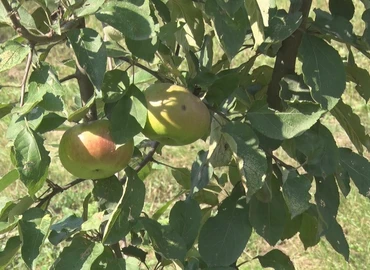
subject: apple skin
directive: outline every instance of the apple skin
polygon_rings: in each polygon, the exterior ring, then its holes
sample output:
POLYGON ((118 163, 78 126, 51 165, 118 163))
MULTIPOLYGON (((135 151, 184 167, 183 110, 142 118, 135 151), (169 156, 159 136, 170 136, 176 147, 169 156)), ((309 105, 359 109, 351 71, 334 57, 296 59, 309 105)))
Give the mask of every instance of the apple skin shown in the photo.
POLYGON ((117 146, 112 139, 110 133, 110 124, 109 120, 98 120, 92 122, 79 124, 67 130, 62 136, 59 147, 59 157, 62 164, 66 170, 76 177, 84 179, 99 179, 106 178, 113 175, 127 166, 132 156, 134 148, 133 139, 125 144, 117 146))
POLYGON ((185 88, 180 86, 167 83, 158 83, 150 86, 144 92, 146 99, 148 112, 147 121, 143 131, 143 134, 150 139, 158 141, 165 145, 175 146, 186 145, 194 142, 209 133, 210 125, 210 114, 208 109, 202 101, 185 88))

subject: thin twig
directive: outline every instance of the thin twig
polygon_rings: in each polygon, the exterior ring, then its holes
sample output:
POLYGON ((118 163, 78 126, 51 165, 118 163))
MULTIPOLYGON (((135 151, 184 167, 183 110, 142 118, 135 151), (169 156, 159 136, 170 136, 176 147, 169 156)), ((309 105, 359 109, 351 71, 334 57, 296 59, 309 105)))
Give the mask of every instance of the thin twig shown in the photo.
POLYGON ((147 67, 139 63, 138 63, 131 59, 127 57, 119 57, 119 59, 124 61, 132 65, 136 65, 138 67, 142 69, 156 78, 160 81, 162 82, 166 82, 173 83, 173 81, 167 78, 163 78, 158 72, 154 71, 147 67))
POLYGON ((34 45, 32 42, 30 45, 30 51, 28 55, 27 63, 26 64, 25 71, 21 84, 21 91, 20 102, 20 106, 23 106, 24 102, 24 98, 26 89, 26 84, 29 73, 32 63, 33 53, 34 49, 34 45))
POLYGON ((75 73, 73 74, 67 75, 67 76, 59 80, 60 83, 62 83, 69 80, 73 79, 77 79, 77 75, 75 73))
POLYGON ((46 203, 48 204, 53 197, 58 194, 63 192, 76 185, 82 182, 88 180, 86 179, 77 179, 73 181, 64 186, 60 186, 56 184, 49 180, 48 181, 49 186, 52 188, 52 191, 44 197, 43 198, 39 198, 39 202, 36 207, 41 207, 46 203))
MULTIPOLYGON (((155 141, 153 144, 152 148, 147 154, 143 160, 133 169, 137 172, 138 172, 146 166, 146 164, 153 160, 152 159, 152 158, 156 151, 156 150, 160 144, 159 142, 155 141)), ((127 176, 125 176, 119 180, 123 184, 125 184, 127 179, 127 176)))

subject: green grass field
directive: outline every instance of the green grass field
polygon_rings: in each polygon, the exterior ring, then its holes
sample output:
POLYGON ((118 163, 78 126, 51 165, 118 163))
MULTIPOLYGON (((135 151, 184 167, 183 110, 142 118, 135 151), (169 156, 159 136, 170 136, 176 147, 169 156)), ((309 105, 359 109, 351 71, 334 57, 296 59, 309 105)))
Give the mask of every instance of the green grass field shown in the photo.
MULTIPOLYGON (((343 228, 350 246, 350 259, 349 263, 334 251, 328 242, 323 238, 317 246, 305 250, 297 236, 276 246, 289 255, 297 269, 366 269, 370 262, 370 211, 370 201, 359 195, 354 186, 352 190, 347 198, 341 197, 341 202, 338 219, 343 228)), ((179 193, 180 188, 171 175, 169 169, 163 166, 157 166, 155 172, 145 179, 146 191, 146 202, 144 211, 151 216, 160 207, 179 193)), ((52 213, 60 218, 71 214, 82 215, 82 201, 92 188, 92 182, 85 182, 54 197, 49 209, 52 213)), ((183 147, 164 147, 161 156, 157 155, 156 159, 175 167, 190 167, 198 151, 207 147, 206 143, 198 142, 189 146, 183 147)), ((73 177, 65 172, 57 157, 57 145, 63 131, 56 131, 47 135, 46 142, 52 161, 49 178, 60 185, 72 181, 73 177)), ((244 252, 242 261, 250 261, 242 266, 241 269, 261 269, 258 260, 252 260, 256 255, 263 254, 271 249, 265 241, 254 233, 244 252)), ((363 101, 355 91, 353 84, 347 84, 344 101, 351 106, 356 113, 360 115, 363 124, 369 134, 370 130, 370 106, 363 101)), ((13 168, 9 159, 9 149, 5 134, 10 118, 5 116, 0 122, 0 176, 6 173, 13 168)), ((57 68, 60 79, 74 71, 62 65, 61 61, 67 59, 68 50, 59 51, 64 46, 57 46, 48 59, 57 68)), ((338 146, 350 147, 351 144, 347 136, 332 117, 326 116, 322 122, 334 133, 338 146)), ((60 248, 47 243, 42 250, 42 255, 37 264, 39 269, 47 269, 57 256, 60 248)), ((19 66, 7 72, 0 73, 0 85, 20 84, 23 74, 23 67, 19 66)), ((359 0, 355 0, 356 8, 356 13, 353 21, 355 33, 361 34, 365 26, 361 18, 363 6, 359 0)), ((20 89, 11 87, 0 89, 0 103, 11 100, 17 102, 20 89)), ((16 182, 1 194, 15 199, 28 192, 20 182, 16 182)), ((355 52, 356 64, 363 68, 369 68, 370 60, 355 52)), ((77 87, 69 82, 66 95, 72 99, 77 93, 77 87)), ((18 257, 8 269, 26 269, 18 257)), ((327 2, 322 0, 318 0, 313 2, 313 7, 318 7, 327 10, 327 2)), ((264 64, 273 65, 273 60, 262 57, 258 59, 257 65, 264 64)), ((5 41, 11 30, 0 31, 0 42, 5 41)), ((345 57, 346 48, 336 45, 337 50, 345 57)), ((247 56, 243 55, 234 60, 233 65, 237 65, 247 56)), ((168 212, 160 219, 165 222, 168 212)), ((282 4, 289 1, 281 0, 277 2, 282 4)), ((0 236, 2 242, 5 236, 0 236)), ((365 155, 370 158, 368 151, 365 155)))

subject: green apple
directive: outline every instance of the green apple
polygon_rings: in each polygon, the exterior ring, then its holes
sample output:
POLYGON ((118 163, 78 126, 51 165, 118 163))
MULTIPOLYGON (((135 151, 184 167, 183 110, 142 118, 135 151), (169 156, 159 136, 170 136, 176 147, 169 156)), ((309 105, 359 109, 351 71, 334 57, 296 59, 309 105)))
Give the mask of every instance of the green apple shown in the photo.
POLYGON ((185 88, 180 86, 167 83, 158 83, 151 86, 144 91, 147 103, 148 114, 146 124, 143 131, 144 135, 151 139, 166 145, 178 146, 192 143, 209 133, 210 125, 210 114, 208 109, 202 101, 185 88))
POLYGON ((110 133, 110 122, 107 120, 99 120, 91 122, 79 124, 67 130, 62 136, 59 147, 59 157, 62 164, 66 170, 78 178, 89 179, 100 179, 109 177, 126 167, 132 156, 134 147, 133 140, 131 140, 125 144, 121 145, 116 145, 112 139, 110 133))

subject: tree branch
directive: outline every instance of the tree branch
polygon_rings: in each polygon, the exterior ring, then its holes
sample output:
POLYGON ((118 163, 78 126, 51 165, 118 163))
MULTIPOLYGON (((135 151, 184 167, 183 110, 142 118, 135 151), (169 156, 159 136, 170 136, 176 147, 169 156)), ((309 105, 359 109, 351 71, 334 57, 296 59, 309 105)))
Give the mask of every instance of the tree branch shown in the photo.
MULTIPOLYGON (((145 165, 151 161, 153 156, 154 155, 156 150, 160 144, 160 143, 156 141, 154 142, 153 143, 152 148, 147 154, 143 160, 133 169, 137 172, 138 172, 145 167, 145 165)), ((125 176, 119 180, 123 184, 125 184, 127 179, 127 176, 125 176)))
POLYGON ((156 78, 160 81, 163 82, 173 83, 173 81, 167 78, 163 78, 158 72, 156 72, 141 64, 136 62, 133 60, 127 57, 119 57, 118 59, 122 60, 132 65, 134 65, 142 69, 156 78))
POLYGON ((73 79, 77 79, 77 77, 76 73, 68 75, 67 76, 59 80, 60 83, 62 83, 69 80, 73 79))
MULTIPOLYGON (((18 12, 11 7, 7 0, 1 0, 1 2, 5 9, 8 13, 8 15, 13 25, 13 28, 22 36, 29 41, 34 43, 35 44, 47 44, 60 41, 66 38, 66 32, 65 32, 60 35, 58 35, 52 30, 48 33, 44 35, 37 35, 32 33, 20 23, 20 20, 18 12)), ((70 21, 65 24, 63 30, 71 29, 77 26, 79 20, 73 20, 75 21, 70 21)))
POLYGON ((63 192, 76 185, 88 179, 77 179, 73 181, 62 187, 56 184, 49 180, 47 180, 48 185, 49 185, 52 190, 51 192, 44 197, 43 198, 39 198, 39 202, 36 207, 42 207, 45 203, 48 205, 53 197, 58 194, 63 192))
POLYGON ((34 45, 32 42, 30 45, 30 51, 28 55, 25 71, 21 84, 20 104, 20 106, 23 106, 24 102, 24 98, 26 89, 26 84, 29 73, 32 63, 34 47, 34 45))
MULTIPOLYGON (((279 95, 280 86, 280 82, 283 77, 288 74, 295 74, 295 67, 298 51, 303 35, 306 30, 306 24, 310 9, 311 8, 312 0, 301 0, 302 4, 299 8, 299 10, 302 14, 303 18, 300 27, 289 37, 282 42, 282 45, 277 54, 277 55, 271 81, 268 88, 267 93, 267 100, 270 107, 278 110, 282 110, 282 104, 279 95)), ((296 4, 292 3, 290 7, 289 13, 294 13, 297 9, 296 4)))
MULTIPOLYGON (((76 71, 75 75, 76 75, 79 87, 81 97, 82 105, 85 106, 88 102, 95 94, 95 90, 93 85, 88 77, 85 69, 79 64, 78 60, 76 60, 76 71)), ((97 110, 95 102, 94 103, 90 108, 89 111, 85 116, 84 119, 87 122, 97 120, 97 110)), ((79 26, 79 27, 84 28, 85 26, 85 20, 83 20, 79 26)))

